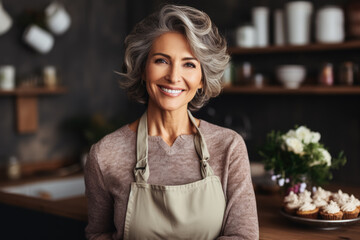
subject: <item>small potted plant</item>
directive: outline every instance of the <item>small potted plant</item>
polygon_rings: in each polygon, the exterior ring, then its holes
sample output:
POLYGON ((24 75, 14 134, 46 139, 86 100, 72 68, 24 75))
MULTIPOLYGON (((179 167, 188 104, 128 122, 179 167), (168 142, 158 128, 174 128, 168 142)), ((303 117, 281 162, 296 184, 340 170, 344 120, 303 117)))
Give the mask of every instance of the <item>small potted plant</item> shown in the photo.
POLYGON ((74 117, 65 121, 63 128, 68 131, 77 136, 82 144, 81 155, 81 160, 83 166, 87 158, 87 155, 89 151, 91 146, 102 138, 106 135, 114 131, 122 126, 127 121, 124 121, 123 117, 111 120, 107 120, 104 115, 97 113, 99 114, 94 114, 90 116, 74 117))
POLYGON ((278 131, 271 131, 267 136, 266 141, 259 153, 262 158, 266 170, 273 171, 272 180, 277 182, 277 184, 285 190, 285 194, 291 191, 297 192, 303 192, 306 188, 310 188, 314 186, 320 186, 332 179, 332 174, 331 170, 337 169, 346 163, 346 158, 341 151, 337 158, 332 158, 330 154, 323 144, 319 142, 321 137, 320 133, 312 131, 303 125, 290 130, 285 134, 278 131))

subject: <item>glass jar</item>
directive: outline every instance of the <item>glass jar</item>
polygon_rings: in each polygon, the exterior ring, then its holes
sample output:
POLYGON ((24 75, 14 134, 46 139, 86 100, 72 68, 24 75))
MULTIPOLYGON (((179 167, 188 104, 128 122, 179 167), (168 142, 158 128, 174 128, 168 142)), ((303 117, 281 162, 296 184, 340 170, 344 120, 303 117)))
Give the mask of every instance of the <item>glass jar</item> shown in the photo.
POLYGON ((236 84, 239 85, 247 85, 251 84, 251 82, 253 75, 253 68, 250 62, 242 62, 237 68, 237 80, 236 84))
POLYGON ((342 85, 352 85, 357 84, 358 72, 358 66, 352 62, 345 62, 341 64, 339 74, 339 83, 342 85))
POLYGON ((325 63, 322 68, 320 72, 319 79, 319 84, 323 86, 332 86, 334 83, 333 65, 334 64, 329 63, 325 63))
POLYGON ((21 176, 21 167, 20 163, 16 157, 15 156, 11 156, 8 161, 7 170, 7 175, 9 179, 14 180, 19 179, 21 176))

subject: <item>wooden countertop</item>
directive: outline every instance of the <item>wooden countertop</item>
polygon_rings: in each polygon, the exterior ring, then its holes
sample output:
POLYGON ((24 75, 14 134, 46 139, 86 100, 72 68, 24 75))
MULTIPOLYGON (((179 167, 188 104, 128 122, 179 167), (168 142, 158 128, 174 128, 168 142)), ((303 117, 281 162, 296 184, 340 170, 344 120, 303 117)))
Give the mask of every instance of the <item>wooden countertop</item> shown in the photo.
MULTIPOLYGON (((267 195, 257 193, 256 195, 259 219, 260 235, 260 239, 293 240, 315 239, 319 240, 326 239, 360 239, 360 226, 359 222, 353 225, 344 227, 334 230, 320 230, 311 228, 290 222, 287 219, 280 215, 281 199, 280 194, 275 194, 267 195)), ((55 201, 29 197, 0 192, 0 202, 5 204, 18 206, 38 211, 57 215, 81 221, 87 221, 87 204, 85 196, 55 201)), ((343 187, 334 185, 328 188, 329 190, 336 191, 340 188, 345 192, 353 194, 358 198, 360 198, 360 187, 343 187)))
MULTIPOLYGON (((280 214, 282 200, 279 194, 268 195, 256 194, 257 203, 259 220, 260 234, 260 239, 273 240, 271 239, 282 240, 307 240, 314 239, 318 240, 339 239, 360 239, 360 226, 359 222, 352 225, 346 226, 333 230, 321 230, 312 228, 291 222, 280 214)), ((334 185, 326 189, 334 191, 341 189, 345 192, 353 194, 358 198, 360 197, 360 187, 343 187, 334 185)))
MULTIPOLYGON (((20 195, 3 192, 0 191, 0 203, 21 207, 42 212, 52 214, 69 218, 81 221, 87 221, 87 202, 85 196, 74 197, 61 200, 50 200, 20 195)), ((31 182, 35 182, 45 180, 55 179, 59 179, 59 177, 42 177, 38 178, 34 178, 30 180, 6 181, 0 183, 0 187, 18 185, 31 182)), ((77 175, 72 175, 68 177, 76 176, 77 175)))

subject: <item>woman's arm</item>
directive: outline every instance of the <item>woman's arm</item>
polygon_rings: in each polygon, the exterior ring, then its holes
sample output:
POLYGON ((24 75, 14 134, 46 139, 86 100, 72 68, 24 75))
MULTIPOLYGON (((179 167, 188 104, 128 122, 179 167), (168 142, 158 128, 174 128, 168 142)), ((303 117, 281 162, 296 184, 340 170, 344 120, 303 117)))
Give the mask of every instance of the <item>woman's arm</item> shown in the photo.
POLYGON ((93 145, 90 151, 84 170, 85 176, 86 194, 88 202, 88 224, 85 230, 86 235, 87 239, 112 239, 112 235, 115 230, 113 222, 113 217, 114 213, 113 206, 113 199, 110 194, 107 190, 104 181, 103 175, 100 168, 97 157, 97 145, 93 145))
POLYGON ((229 239, 247 239, 252 240, 259 239, 259 230, 255 196, 251 179, 250 167, 247 150, 243 139, 237 134, 232 145, 229 149, 229 164, 226 195, 227 195, 227 203, 224 220, 222 236, 218 238, 218 240, 229 239))

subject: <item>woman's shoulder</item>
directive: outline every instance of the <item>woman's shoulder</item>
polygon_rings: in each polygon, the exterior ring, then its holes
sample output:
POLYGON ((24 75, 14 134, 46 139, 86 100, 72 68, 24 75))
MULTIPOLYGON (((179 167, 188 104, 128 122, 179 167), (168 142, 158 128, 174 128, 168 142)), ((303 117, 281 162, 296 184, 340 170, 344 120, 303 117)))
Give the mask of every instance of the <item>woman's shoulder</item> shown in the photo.
POLYGON ((118 129, 106 135, 100 140, 92 146, 93 150, 98 154, 102 155, 103 154, 109 154, 109 152, 114 152, 114 151, 118 152, 122 149, 126 149, 133 145, 134 145, 134 141, 136 137, 136 133, 131 130, 128 123, 118 129))
POLYGON ((206 140, 213 143, 232 144, 240 144, 238 143, 243 144, 244 142, 243 138, 236 132, 234 130, 211 123, 204 120, 201 120, 200 125, 200 130, 202 134, 203 134, 206 140))

